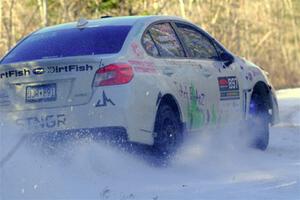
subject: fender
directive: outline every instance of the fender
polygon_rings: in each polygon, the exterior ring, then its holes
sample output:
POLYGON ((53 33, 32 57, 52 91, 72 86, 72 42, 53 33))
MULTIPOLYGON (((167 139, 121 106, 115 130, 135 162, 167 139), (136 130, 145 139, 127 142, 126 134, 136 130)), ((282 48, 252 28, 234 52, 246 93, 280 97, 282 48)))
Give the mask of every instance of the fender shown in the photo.
POLYGON ((246 106, 245 119, 247 119, 249 115, 249 110, 251 97, 253 92, 255 88, 258 89, 265 90, 267 94, 266 94, 268 98, 266 103, 268 103, 269 111, 270 116, 271 114, 271 119, 270 121, 272 125, 277 124, 279 121, 279 110, 276 95, 274 91, 272 86, 263 81, 258 81, 253 85, 252 89, 246 90, 245 91, 245 95, 246 101, 245 99, 246 106))
POLYGON ((154 131, 156 120, 157 115, 159 107, 161 104, 167 102, 172 108, 179 116, 179 118, 181 122, 182 130, 185 130, 186 123, 183 118, 183 114, 182 113, 181 108, 177 100, 172 94, 168 93, 167 93, 163 95, 162 94, 160 91, 157 96, 156 106, 156 110, 155 119, 153 121, 153 135, 155 138, 156 134, 154 131))

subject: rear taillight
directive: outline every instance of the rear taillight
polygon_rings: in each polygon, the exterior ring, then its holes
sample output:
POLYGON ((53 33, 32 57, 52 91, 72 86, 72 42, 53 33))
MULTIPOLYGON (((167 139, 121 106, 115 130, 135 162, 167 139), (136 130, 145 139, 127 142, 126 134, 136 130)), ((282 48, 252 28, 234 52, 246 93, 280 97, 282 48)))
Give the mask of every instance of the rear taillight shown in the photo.
POLYGON ((94 84, 92 84, 96 87, 103 86, 116 85, 125 84, 131 81, 133 77, 133 70, 131 66, 127 64, 121 63, 117 64, 111 64, 97 70, 95 75, 94 84))

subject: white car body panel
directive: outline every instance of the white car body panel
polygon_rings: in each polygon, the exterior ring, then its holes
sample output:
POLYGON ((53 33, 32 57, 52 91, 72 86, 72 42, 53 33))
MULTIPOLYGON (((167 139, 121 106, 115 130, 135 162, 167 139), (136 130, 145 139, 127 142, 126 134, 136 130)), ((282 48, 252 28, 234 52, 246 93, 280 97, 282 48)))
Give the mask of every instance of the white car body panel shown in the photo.
MULTIPOLYGON (((176 100, 179 108, 181 121, 185 123, 189 132, 198 132, 207 127, 213 127, 225 123, 232 118, 242 120, 247 118, 250 100, 251 91, 256 83, 260 81, 270 86, 261 69, 237 57, 229 67, 224 67, 222 62, 184 58, 156 58, 148 55, 141 43, 144 31, 148 26, 157 21, 174 20, 185 22, 182 18, 162 16, 147 17, 125 18, 119 24, 133 24, 120 52, 116 54, 106 55, 81 56, 64 58, 46 59, 17 64, 0 65, 0 74, 19 68, 31 71, 38 68, 47 69, 48 66, 66 66, 70 65, 89 66, 88 70, 57 73, 44 76, 36 76, 32 73, 26 77, 0 78, 0 113, 3 117, 2 127, 5 131, 5 125, 11 123, 15 124, 21 128, 27 133, 52 132, 67 130, 73 130, 88 129, 98 127, 122 127, 126 129, 129 141, 152 145, 154 141, 154 127, 156 114, 161 98, 168 93, 176 100), (93 80, 96 70, 111 63, 128 63, 134 68, 134 77, 128 84, 112 86, 92 87, 93 80), (56 82, 61 92, 57 101, 28 104, 24 103, 25 86, 39 84, 51 81, 56 82), (218 81, 219 77, 235 77, 238 82, 238 88, 239 98, 232 100, 220 100, 220 94, 218 81)), ((113 18, 90 21, 88 26, 93 26, 109 24, 118 19, 113 18)), ((273 113, 274 123, 278 118, 278 110, 275 93, 271 89, 272 95, 273 113)), ((64 25, 42 29, 40 32, 74 27, 73 23, 64 25)))

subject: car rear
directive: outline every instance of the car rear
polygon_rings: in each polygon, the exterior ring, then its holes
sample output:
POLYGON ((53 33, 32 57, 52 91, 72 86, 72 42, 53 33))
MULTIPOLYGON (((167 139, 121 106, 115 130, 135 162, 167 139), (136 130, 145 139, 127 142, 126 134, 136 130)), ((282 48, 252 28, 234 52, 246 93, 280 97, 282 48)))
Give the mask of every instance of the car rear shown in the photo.
POLYGON ((124 114, 128 108, 129 100, 131 93, 129 84, 133 77, 131 66, 121 61, 122 48, 133 25, 121 24, 112 24, 104 23, 104 25, 94 25, 83 27, 78 27, 74 24, 66 28, 48 29, 35 32, 23 40, 2 59, 0 67, 0 115, 4 116, 2 125, 11 124, 15 125, 27 133, 60 132, 83 132, 88 131, 103 132, 109 130, 126 130, 126 118, 124 114))

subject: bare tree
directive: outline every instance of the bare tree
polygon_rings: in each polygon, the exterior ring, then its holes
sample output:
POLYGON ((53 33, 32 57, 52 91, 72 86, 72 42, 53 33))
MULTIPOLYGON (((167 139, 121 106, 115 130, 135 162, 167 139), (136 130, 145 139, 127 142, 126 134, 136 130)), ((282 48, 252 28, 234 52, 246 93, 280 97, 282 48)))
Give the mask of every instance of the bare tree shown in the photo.
POLYGON ((183 0, 178 0, 179 2, 180 8, 181 16, 185 18, 186 17, 185 10, 185 5, 183 0))
POLYGON ((48 13, 47 4, 47 0, 38 0, 39 10, 40 10, 41 22, 42 26, 47 26, 48 24, 48 13))
POLYGON ((300 0, 104 0, 59 0, 55 1, 39 0, 0 0, 0 58, 18 40, 27 34, 43 26, 75 21, 80 17, 91 18, 98 18, 102 15, 110 15, 114 16, 125 15, 139 15, 151 14, 174 15, 181 16, 190 20, 205 29, 232 51, 243 57, 245 57, 262 66, 268 71, 276 87, 278 88, 290 86, 300 86, 300 25, 300 0))
POLYGON ((0 0, 0 39, 2 39, 2 35, 3 33, 2 29, 3 23, 3 0, 0 0))
POLYGON ((3 25, 5 29, 7 39, 6 44, 6 49, 10 49, 13 43, 13 10, 15 2, 14 0, 11 0, 9 6, 8 13, 8 17, 6 17, 6 18, 2 20, 3 25))

